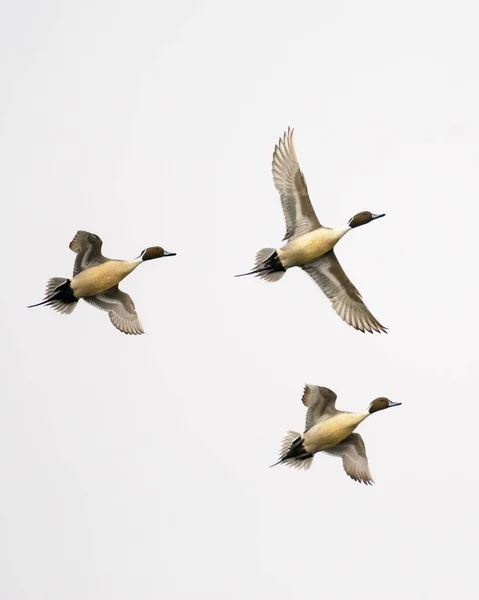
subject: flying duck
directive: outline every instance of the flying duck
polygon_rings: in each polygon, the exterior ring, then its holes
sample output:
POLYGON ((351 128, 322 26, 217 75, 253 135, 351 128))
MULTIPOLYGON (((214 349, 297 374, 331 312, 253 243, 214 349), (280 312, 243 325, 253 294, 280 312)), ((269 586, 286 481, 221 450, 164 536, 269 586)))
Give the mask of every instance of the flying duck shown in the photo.
POLYGON ((43 305, 49 305, 56 311, 62 314, 71 314, 81 298, 90 304, 101 310, 107 311, 112 323, 117 329, 126 334, 143 334, 144 330, 136 312, 134 303, 130 296, 119 289, 118 284, 122 280, 141 264, 146 261, 167 256, 175 256, 175 253, 169 252, 160 247, 150 247, 145 250, 135 259, 129 261, 110 259, 102 255, 101 250, 103 242, 98 235, 85 231, 78 231, 68 247, 77 255, 75 259, 72 279, 56 277, 49 279, 46 286, 45 299, 41 302, 27 308, 43 305))
POLYGON ((335 406, 337 395, 328 388, 307 384, 304 390, 302 401, 307 408, 305 429, 303 435, 293 431, 288 432, 282 443, 279 461, 273 465, 282 464, 299 469, 310 469, 315 453, 324 452, 342 458, 344 469, 349 477, 356 481, 370 484, 374 483, 369 467, 365 446, 361 435, 353 432, 362 421, 374 413, 401 404, 397 402, 393 402, 382 396, 372 401, 367 409, 361 412, 355 413, 337 410, 335 406))
POLYGON ((323 226, 318 219, 312 206, 304 176, 299 166, 293 143, 293 130, 289 129, 275 147, 272 166, 274 184, 280 195, 286 224, 285 245, 278 249, 272 248, 263 248, 257 253, 255 265, 252 271, 237 276, 254 275, 270 282, 278 281, 290 267, 300 267, 316 282, 331 302, 336 313, 349 325, 362 332, 387 332, 385 327, 373 316, 364 303, 361 295, 343 270, 334 252, 334 247, 343 236, 353 229, 385 216, 384 214, 374 214, 368 211, 361 212, 352 217, 346 226, 334 229, 323 226))

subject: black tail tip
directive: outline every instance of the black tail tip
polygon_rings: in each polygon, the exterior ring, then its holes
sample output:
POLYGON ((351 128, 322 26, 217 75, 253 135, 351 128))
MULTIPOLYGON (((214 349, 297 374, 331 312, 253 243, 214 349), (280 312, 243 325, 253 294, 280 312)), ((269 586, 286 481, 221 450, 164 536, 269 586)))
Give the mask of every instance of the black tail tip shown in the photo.
POLYGON ((238 274, 234 275, 235 278, 240 277, 248 276, 251 275, 255 275, 263 271, 265 269, 258 269, 246 273, 238 274))
POLYGON ((29 305, 25 308, 32 308, 48 304, 52 299, 47 298, 38 303, 31 305, 29 305))

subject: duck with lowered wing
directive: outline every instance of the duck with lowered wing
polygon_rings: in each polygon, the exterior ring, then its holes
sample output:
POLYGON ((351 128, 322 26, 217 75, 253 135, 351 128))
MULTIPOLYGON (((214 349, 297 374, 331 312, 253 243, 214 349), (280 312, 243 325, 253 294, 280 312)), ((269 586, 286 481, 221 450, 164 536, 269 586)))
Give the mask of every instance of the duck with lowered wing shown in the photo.
POLYGON ((113 325, 123 333, 135 335, 145 333, 136 311, 134 302, 129 295, 119 289, 118 284, 128 275, 141 264, 146 261, 168 256, 175 256, 175 253, 169 252, 160 247, 149 247, 133 260, 122 260, 110 259, 104 256, 101 251, 103 242, 100 237, 95 234, 85 231, 78 231, 68 247, 77 254, 74 264, 73 275, 71 279, 56 277, 49 279, 46 286, 46 297, 42 302, 30 306, 29 308, 46 304, 61 314, 71 314, 81 298, 88 303, 102 310, 107 311, 113 325))
POLYGON ((373 413, 402 404, 383 397, 377 398, 371 402, 367 409, 358 413, 336 410, 335 403, 338 396, 328 388, 307 384, 304 390, 302 401, 307 408, 305 429, 303 434, 291 431, 285 436, 281 449, 279 461, 273 465, 282 464, 299 469, 307 470, 311 467, 314 455, 319 452, 325 452, 342 458, 344 470, 354 480, 368 484, 373 484, 364 442, 360 434, 354 432, 358 425, 373 413))

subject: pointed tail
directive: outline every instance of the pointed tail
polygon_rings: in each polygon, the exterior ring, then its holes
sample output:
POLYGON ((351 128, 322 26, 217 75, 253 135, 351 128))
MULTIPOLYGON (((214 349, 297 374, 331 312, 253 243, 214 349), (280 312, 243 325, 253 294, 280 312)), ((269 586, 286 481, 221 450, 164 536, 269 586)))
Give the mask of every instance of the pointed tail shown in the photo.
POLYGON ((53 299, 46 298, 40 302, 32 305, 28 305, 27 308, 31 308, 40 306, 49 304, 53 299))
POLYGON ((306 451, 303 444, 303 437, 298 432, 292 431, 288 431, 282 442, 280 453, 280 457, 278 461, 270 466, 270 468, 280 464, 299 469, 307 470, 311 467, 314 456, 306 451))
POLYGON ((51 306, 56 311, 62 314, 71 314, 78 302, 78 300, 74 295, 70 285, 71 280, 68 279, 55 277, 48 280, 45 292, 45 299, 36 304, 27 307, 30 308, 45 305, 51 306))
POLYGON ((269 282, 275 282, 282 278, 286 271, 280 260, 276 250, 273 248, 264 248, 257 252, 254 269, 252 271, 234 276, 237 277, 241 277, 249 275, 255 275, 269 282))

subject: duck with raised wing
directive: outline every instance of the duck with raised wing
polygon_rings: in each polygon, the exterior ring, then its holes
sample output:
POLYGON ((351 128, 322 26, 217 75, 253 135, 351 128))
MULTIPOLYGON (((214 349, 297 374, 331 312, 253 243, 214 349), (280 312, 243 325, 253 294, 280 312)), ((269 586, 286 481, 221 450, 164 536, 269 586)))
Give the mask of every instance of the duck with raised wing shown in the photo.
POLYGON ((61 314, 70 314, 82 298, 87 302, 99 309, 107 311, 113 325, 122 332, 128 334, 143 334, 144 330, 136 312, 134 303, 129 295, 121 291, 118 286, 120 282, 143 262, 167 256, 175 256, 175 253, 168 252, 160 247, 150 247, 145 250, 135 259, 129 261, 110 259, 102 255, 101 250, 103 242, 98 235, 84 231, 78 231, 68 247, 77 254, 74 264, 73 275, 72 279, 55 277, 48 280, 46 287, 45 299, 40 303, 29 306, 29 308, 42 305, 48 305, 61 314))
POLYGON ((270 282, 278 281, 290 267, 300 267, 316 282, 331 302, 336 313, 349 325, 362 332, 386 332, 386 328, 375 318, 365 305, 359 292, 346 275, 334 253, 334 248, 339 240, 347 233, 353 229, 385 216, 384 214, 374 214, 368 211, 361 212, 352 217, 346 226, 334 229, 322 226, 315 213, 310 200, 305 179, 300 169, 293 144, 293 130, 289 129, 275 147, 272 168, 275 187, 279 191, 286 224, 285 245, 279 249, 265 248, 257 252, 255 265, 252 271, 238 276, 254 275, 270 282))
POLYGON ((337 410, 335 406, 337 395, 329 388, 306 384, 301 402, 308 408, 304 433, 300 434, 293 431, 289 431, 283 441, 280 454, 280 460, 272 466, 282 464, 299 469, 310 469, 315 453, 324 452, 342 458, 344 470, 353 480, 367 484, 374 483, 370 471, 364 441, 358 433, 353 433, 357 426, 373 413, 402 404, 383 397, 374 399, 367 409, 358 413, 337 410))

